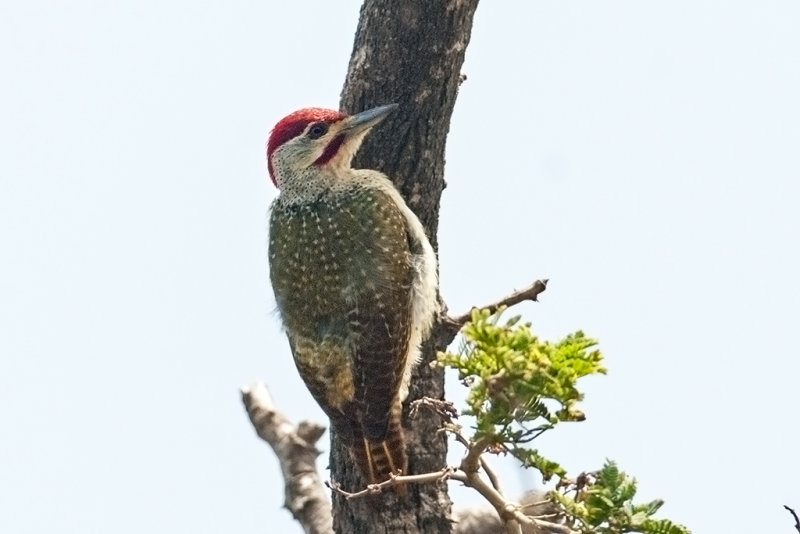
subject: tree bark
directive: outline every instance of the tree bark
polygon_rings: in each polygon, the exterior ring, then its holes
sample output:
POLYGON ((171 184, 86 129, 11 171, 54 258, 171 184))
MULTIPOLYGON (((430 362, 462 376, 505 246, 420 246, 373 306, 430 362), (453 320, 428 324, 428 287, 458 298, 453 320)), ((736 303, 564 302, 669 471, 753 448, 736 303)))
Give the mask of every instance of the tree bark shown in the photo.
MULTIPOLYGON (((362 7, 353 50, 340 102, 341 110, 350 113, 389 103, 399 103, 399 108, 365 140, 353 166, 380 170, 390 177, 423 224, 436 250, 440 197, 445 186, 444 175, 445 143, 461 77, 461 70, 478 0, 366 0, 362 7)), ((408 497, 398 497, 393 491, 366 498, 348 500, 334 491, 333 500, 334 529, 337 533, 360 534, 389 532, 396 533, 450 534, 452 528, 446 483, 408 486, 408 497)), ((444 373, 429 366, 438 350, 443 350, 454 336, 439 320, 430 339, 423 348, 422 360, 415 370, 404 410, 404 421, 411 474, 440 470, 446 463, 446 438, 438 431, 439 421, 423 415, 409 421, 407 403, 424 396, 441 399, 444 395, 444 373)), ((331 461, 332 479, 350 491, 365 486, 336 436, 331 435, 331 461)))

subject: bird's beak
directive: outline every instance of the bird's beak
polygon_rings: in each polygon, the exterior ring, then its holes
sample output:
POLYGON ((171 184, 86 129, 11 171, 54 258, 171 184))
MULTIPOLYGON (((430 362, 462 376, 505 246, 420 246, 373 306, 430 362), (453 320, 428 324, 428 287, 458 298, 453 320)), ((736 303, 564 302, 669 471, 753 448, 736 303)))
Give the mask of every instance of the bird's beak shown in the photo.
POLYGON ((348 117, 343 121, 344 123, 341 132, 345 134, 347 138, 351 138, 358 137, 386 118, 394 109, 398 107, 398 104, 389 104, 370 109, 348 117))

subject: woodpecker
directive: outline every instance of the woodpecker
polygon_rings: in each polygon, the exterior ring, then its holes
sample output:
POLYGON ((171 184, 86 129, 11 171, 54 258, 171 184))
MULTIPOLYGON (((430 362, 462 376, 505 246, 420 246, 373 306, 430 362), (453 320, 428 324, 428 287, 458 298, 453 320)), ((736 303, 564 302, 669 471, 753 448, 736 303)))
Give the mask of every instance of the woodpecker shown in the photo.
POLYGON ((270 276, 277 304, 297 369, 309 390, 330 420, 332 428, 347 446, 366 483, 376 483, 409 470, 401 421, 401 405, 407 394, 411 371, 419 358, 420 346, 430 331, 437 308, 437 266, 435 254, 422 225, 387 176, 377 171, 351 168, 352 159, 369 131, 397 107, 393 103, 349 116, 337 111, 319 108, 300 109, 279 121, 269 135, 266 149, 269 176, 280 193, 270 208, 269 253, 270 276))

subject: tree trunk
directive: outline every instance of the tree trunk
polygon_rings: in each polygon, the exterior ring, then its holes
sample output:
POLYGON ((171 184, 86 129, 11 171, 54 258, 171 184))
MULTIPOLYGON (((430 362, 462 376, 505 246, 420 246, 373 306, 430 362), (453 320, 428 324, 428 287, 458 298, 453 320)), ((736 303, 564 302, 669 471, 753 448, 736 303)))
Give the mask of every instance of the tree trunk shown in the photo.
MULTIPOLYGON (((383 104, 398 103, 400 107, 365 140, 353 166, 380 170, 391 178, 422 222, 434 247, 438 249, 436 237, 441 193, 444 188, 444 165, 445 143, 461 77, 461 70, 478 0, 366 0, 362 7, 353 50, 340 103, 342 110, 350 113, 383 104)), ((342 534, 403 533, 450 534, 450 504, 446 484, 410 485, 405 499, 390 491, 367 498, 348 500, 333 492, 334 530, 342 534)), ((431 338, 424 346, 420 365, 415 370, 404 412, 410 474, 441 470, 446 464, 446 438, 438 432, 439 421, 423 413, 410 421, 407 403, 424 396, 442 399, 444 394, 443 370, 431 368, 428 364, 452 337, 437 325, 431 338)), ((363 488, 364 484, 336 436, 332 435, 331 459, 332 479, 348 490, 363 488)))

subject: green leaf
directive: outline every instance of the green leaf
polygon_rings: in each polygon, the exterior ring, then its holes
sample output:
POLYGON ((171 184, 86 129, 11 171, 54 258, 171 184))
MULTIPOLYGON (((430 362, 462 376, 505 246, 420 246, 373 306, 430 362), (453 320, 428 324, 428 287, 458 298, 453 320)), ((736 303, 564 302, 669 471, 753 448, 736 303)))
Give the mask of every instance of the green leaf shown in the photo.
POLYGON ((599 351, 589 351, 597 342, 578 331, 555 343, 541 340, 533 334, 528 323, 522 323, 519 316, 501 322, 502 310, 491 316, 488 310, 472 310, 472 320, 462 328, 462 339, 458 353, 439 353, 437 360, 440 365, 456 369, 460 378, 468 387, 467 406, 463 413, 476 417, 475 431, 482 436, 490 436, 498 443, 513 448, 534 439, 560 422, 584 420, 586 416, 575 406, 584 396, 577 388, 577 380, 587 375, 605 373, 599 351))
POLYGON ((576 526, 577 530, 585 534, 620 534, 628 532, 640 532, 646 534, 689 534, 689 530, 666 519, 655 519, 651 517, 664 503, 658 499, 644 504, 633 503, 636 491, 635 480, 619 469, 615 463, 607 460, 601 470, 580 477, 582 481, 579 491, 550 492, 549 497, 558 504, 569 521, 576 526))
POLYGON ((472 310, 471 321, 462 328, 458 351, 437 354, 438 365, 455 369, 461 381, 468 389, 464 414, 475 417, 471 442, 486 439, 492 452, 508 452, 526 467, 538 470, 545 482, 554 477, 559 478, 558 490, 549 494, 550 499, 560 507, 570 528, 584 534, 620 534, 630 532, 649 534, 690 534, 687 529, 668 520, 651 517, 664 505, 660 499, 637 505, 634 500, 637 489, 636 480, 625 473, 612 461, 607 460, 599 471, 583 474, 575 481, 567 480, 565 470, 555 461, 546 458, 530 446, 539 436, 557 427, 560 423, 582 421, 586 417, 578 405, 584 398, 577 381, 587 376, 607 373, 602 365, 603 355, 596 349, 597 341, 578 331, 554 342, 539 339, 518 315, 502 322, 502 307, 494 316, 487 310, 472 310))

